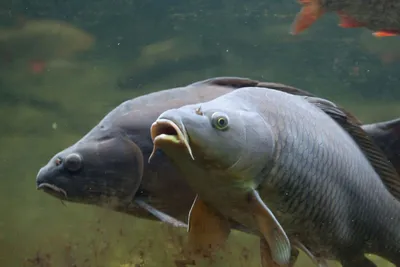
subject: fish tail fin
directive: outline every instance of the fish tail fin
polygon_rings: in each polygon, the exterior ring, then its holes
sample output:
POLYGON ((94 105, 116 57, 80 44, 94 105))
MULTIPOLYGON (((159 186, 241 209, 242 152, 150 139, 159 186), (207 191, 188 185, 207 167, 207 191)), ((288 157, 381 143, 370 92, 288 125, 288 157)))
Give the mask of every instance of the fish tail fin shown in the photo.
POLYGON ((389 37, 398 36, 400 35, 400 31, 383 30, 382 31, 378 31, 373 33, 374 36, 377 37, 389 37))
POLYGON ((321 5, 318 0, 300 0, 300 2, 303 6, 299 13, 298 13, 292 26, 291 33, 293 35, 295 35, 307 29, 308 28, 317 20, 324 14, 324 10, 323 10, 321 5))
POLYGON ((362 127, 366 133, 367 132, 370 137, 372 137, 377 146, 379 146, 387 158, 392 164, 400 175, 400 118, 364 125, 362 127))

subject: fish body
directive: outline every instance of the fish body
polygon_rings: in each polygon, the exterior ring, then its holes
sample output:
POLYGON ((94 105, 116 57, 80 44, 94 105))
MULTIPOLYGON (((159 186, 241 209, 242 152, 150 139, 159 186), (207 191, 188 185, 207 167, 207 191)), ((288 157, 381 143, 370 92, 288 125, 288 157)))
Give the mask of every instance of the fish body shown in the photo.
POLYGON ((353 28, 362 27, 367 28, 373 31, 375 36, 379 37, 400 35, 400 2, 395 0, 301 0, 300 2, 303 6, 296 18, 293 24, 292 31, 293 34, 297 34, 311 26, 314 22, 326 13, 332 12, 338 14, 340 21, 339 26, 346 28, 353 28))
POLYGON ((277 219, 268 225, 284 231, 289 239, 298 241, 313 253, 314 257, 340 261, 345 266, 358 266, 350 264, 363 259, 365 253, 376 254, 400 265, 400 231, 397 227, 400 222, 400 204, 388 190, 366 157, 348 133, 326 114, 303 97, 261 88, 250 87, 239 89, 210 101, 170 110, 162 113, 152 127, 152 136, 155 148, 161 148, 182 171, 186 179, 203 203, 218 211, 224 217, 236 221, 266 238, 271 248, 272 258, 284 266, 289 256, 281 247, 286 245, 284 238, 272 238, 258 218, 270 216, 269 221, 277 219), (194 161, 188 154, 186 146, 182 144, 171 129, 172 124, 177 132, 182 131, 187 138, 194 161), (264 211, 262 215, 257 215, 254 198, 255 193, 260 196, 264 211))

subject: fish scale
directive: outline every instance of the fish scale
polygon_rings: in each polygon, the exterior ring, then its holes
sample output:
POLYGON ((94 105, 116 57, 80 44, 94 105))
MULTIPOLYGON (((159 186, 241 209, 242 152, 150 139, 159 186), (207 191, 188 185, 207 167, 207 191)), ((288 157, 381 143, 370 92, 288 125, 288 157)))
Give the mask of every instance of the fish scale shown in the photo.
MULTIPOLYGON (((305 127, 305 120, 314 120, 312 113, 297 120, 293 118, 288 119, 287 111, 282 111, 284 119, 276 118, 281 123, 287 123, 279 127, 278 144, 284 144, 276 149, 281 149, 279 154, 284 156, 275 161, 274 174, 265 175, 265 181, 261 186, 270 186, 273 182, 283 193, 278 209, 281 213, 292 214, 295 220, 300 221, 308 217, 294 232, 306 231, 314 234, 302 242, 316 253, 321 255, 319 251, 326 249, 320 246, 330 242, 322 239, 315 244, 312 243, 313 236, 323 237, 325 233, 335 233, 339 243, 344 241, 345 247, 350 246, 354 243, 363 243, 365 238, 372 239, 374 235, 378 237, 383 233, 377 233, 372 230, 368 231, 377 215, 369 217, 369 213, 380 214, 379 218, 386 218, 387 211, 379 209, 377 203, 384 203, 394 199, 388 193, 379 179, 369 179, 371 170, 359 162, 359 157, 353 155, 352 151, 357 150, 356 145, 349 139, 330 138, 329 129, 324 133, 316 132, 313 127, 305 127), (324 135, 326 139, 320 142, 326 146, 325 150, 319 145, 317 150, 315 139, 324 135), (314 206, 323 199, 327 199, 324 208, 314 206), (359 204, 349 205, 345 203, 348 198, 359 204), (374 194, 375 191, 385 191, 384 196, 374 194), (368 213, 363 211, 365 206, 370 208, 368 213), (305 150, 297 149, 302 146, 309 148, 305 150), (348 143, 344 146, 340 143, 344 140, 348 143), (321 217, 325 219, 325 223, 321 224, 321 217), (348 177, 360 177, 356 179, 348 179, 348 177), (359 221, 359 218, 364 218, 358 223, 350 223, 359 221), (363 197, 363 193, 368 195, 368 198, 363 197), (303 228, 311 225, 312 229, 303 228), (356 192, 352 192, 353 188, 357 188, 356 192), (298 140, 304 143, 298 145, 298 140), (295 130, 297 125, 300 131, 295 130), (286 128, 290 131, 282 131, 286 128), (335 182, 338 186, 334 187, 335 182)), ((291 232, 293 224, 282 219, 281 223, 286 232, 291 232)), ((326 244, 327 249, 338 256, 343 256, 341 251, 334 251, 332 246, 326 244)), ((398 202, 388 202, 389 206, 395 205, 398 212, 400 209, 398 202)), ((298 113, 292 112, 292 116, 298 118, 298 113)), ((269 198, 264 198, 265 203, 269 204, 269 198)), ((400 221, 399 215, 396 219, 397 225, 400 221)), ((293 106, 285 106, 285 108, 293 108, 293 106)), ((332 133, 337 134, 336 128, 332 133)), ((265 169, 268 173, 272 171, 265 169)), ((322 255, 328 257, 333 255, 322 255)), ((392 241, 387 240, 386 244, 392 241)), ((260 191, 262 196, 262 187, 260 191)))

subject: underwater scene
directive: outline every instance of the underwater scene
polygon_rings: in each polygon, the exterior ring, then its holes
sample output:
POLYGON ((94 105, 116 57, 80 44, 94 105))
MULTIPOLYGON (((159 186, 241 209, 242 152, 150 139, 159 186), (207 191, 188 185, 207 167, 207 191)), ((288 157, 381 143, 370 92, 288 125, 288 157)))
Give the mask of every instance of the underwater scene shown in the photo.
MULTIPOLYGON (((112 0, 61 1, 37 0, 9 0, 0 2, 0 124, 0 267, 94 267, 273 266, 316 266, 373 267, 400 266, 400 195, 400 127, 400 51, 400 4, 393 0, 218 0, 112 0), (306 168, 316 171, 303 182, 293 181, 292 187, 317 182, 318 173, 327 173, 328 184, 303 187, 302 197, 285 201, 286 189, 257 191, 258 176, 249 180, 254 168, 262 169, 266 163, 252 154, 264 155, 268 128, 257 127, 269 121, 265 118, 274 118, 271 128, 295 144, 303 136, 310 145, 318 142, 325 149, 306 159, 313 162, 295 172, 295 167, 290 176, 297 179, 306 168), (203 117, 213 110, 223 110, 209 116, 214 128, 197 127, 182 114, 182 124, 163 121, 165 128, 155 125, 160 114, 168 110, 186 111, 178 107, 205 102, 191 112, 203 117), (221 238, 227 242, 212 256, 193 259, 185 254, 189 233, 194 242, 221 238), (215 169, 221 179, 237 171, 232 190, 218 188, 223 182, 213 184, 208 167, 215 169), (251 93, 253 87, 277 89, 280 102, 261 99, 251 93), (257 211, 251 212, 236 200, 250 191, 257 211), (281 202, 299 204, 289 215, 281 212, 281 202), (196 165, 191 169, 176 157, 180 153, 187 162, 200 162, 204 152, 204 166, 196 165), (265 109, 264 120, 239 115, 265 109), (170 95, 144 95, 180 87, 170 95), (202 171, 210 175, 200 183, 202 171), (273 226, 275 232, 265 229, 259 225, 273 226), (217 141, 232 129, 238 131, 217 141), (299 256, 293 261, 293 251, 299 251, 299 256), (198 137, 213 130, 217 134, 198 137), (203 202, 201 192, 210 200, 203 202), (305 110, 293 110, 296 105, 305 110), (314 130, 306 125, 318 125, 314 130), (345 177, 349 185, 341 184, 345 177)), ((315 152, 303 142, 301 147, 290 149, 287 157, 300 162, 294 155, 315 152)), ((277 152, 284 154, 286 145, 273 139, 281 149, 277 152)))

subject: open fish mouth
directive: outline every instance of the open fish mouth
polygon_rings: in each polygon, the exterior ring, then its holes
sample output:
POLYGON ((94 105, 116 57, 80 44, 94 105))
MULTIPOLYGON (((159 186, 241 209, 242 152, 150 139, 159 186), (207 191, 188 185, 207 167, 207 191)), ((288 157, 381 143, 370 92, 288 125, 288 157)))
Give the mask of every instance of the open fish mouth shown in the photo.
POLYGON ((183 126, 181 129, 177 124, 170 120, 166 119, 159 119, 153 123, 150 130, 153 143, 153 150, 149 158, 149 163, 156 151, 160 147, 161 143, 173 143, 184 146, 192 159, 194 160, 194 157, 188 140, 189 140, 187 133, 183 126))
POLYGON ((47 183, 42 183, 36 187, 39 190, 43 190, 44 192, 49 194, 59 199, 68 199, 66 191, 64 189, 60 188, 55 185, 47 183))

